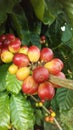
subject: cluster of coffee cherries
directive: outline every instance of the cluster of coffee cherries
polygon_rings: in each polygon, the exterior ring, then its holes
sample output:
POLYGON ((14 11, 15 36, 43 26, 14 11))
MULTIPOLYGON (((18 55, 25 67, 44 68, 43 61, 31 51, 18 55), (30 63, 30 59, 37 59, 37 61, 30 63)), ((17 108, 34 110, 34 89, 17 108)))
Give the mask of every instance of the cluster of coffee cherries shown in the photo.
POLYGON ((10 63, 11 61, 11 65, 10 65, 8 70, 10 74, 15 74, 18 80, 22 81, 22 92, 26 94, 31 95, 37 94, 41 101, 50 100, 54 97, 55 93, 55 88, 57 88, 61 87, 56 84, 53 84, 50 82, 49 81, 50 74, 55 75, 58 77, 63 78, 65 78, 65 75, 62 71, 64 65, 61 59, 57 58, 54 57, 54 53, 53 53, 52 49, 46 47, 41 49, 40 49, 36 46, 35 45, 31 45, 30 47, 22 45, 22 44, 19 38, 15 37, 15 35, 11 34, 7 34, 5 35, 1 35, 0 38, 0 53, 1 61, 5 63, 10 63))
MULTIPOLYGON (((54 118, 56 117, 56 113, 51 109, 47 109, 47 111, 49 112, 45 113, 44 119, 45 121, 50 123, 54 123, 54 118)), ((37 103, 35 104, 37 108, 39 108, 43 107, 43 104, 40 100, 39 102, 35 102, 37 103)))
POLYGON ((52 123, 54 123, 54 120, 56 116, 56 113, 51 109, 49 110, 48 110, 50 114, 46 113, 45 116, 44 120, 47 122, 52 123))

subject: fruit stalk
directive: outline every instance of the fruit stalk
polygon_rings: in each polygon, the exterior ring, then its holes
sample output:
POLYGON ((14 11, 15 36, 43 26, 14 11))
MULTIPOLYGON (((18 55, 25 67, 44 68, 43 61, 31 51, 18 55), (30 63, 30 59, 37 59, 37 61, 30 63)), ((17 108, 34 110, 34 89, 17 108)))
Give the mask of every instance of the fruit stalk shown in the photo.
MULTIPOLYGON (((62 128, 56 119, 55 117, 54 120, 54 121, 57 126, 59 129, 60 130, 64 130, 62 128)), ((50 112, 42 103, 42 107, 49 115, 50 113, 50 112)), ((36 102, 40 102, 32 95, 29 96, 36 102)))
POLYGON ((73 80, 66 79, 60 78, 51 74, 50 73, 49 81, 60 86, 61 86, 65 88, 72 89, 73 91, 73 80))
MULTIPOLYGON (((56 119, 55 117, 54 120, 54 121, 57 126, 59 129, 59 130, 63 130, 60 125, 56 119)), ((42 108, 49 114, 50 114, 50 112, 43 104, 42 108)))

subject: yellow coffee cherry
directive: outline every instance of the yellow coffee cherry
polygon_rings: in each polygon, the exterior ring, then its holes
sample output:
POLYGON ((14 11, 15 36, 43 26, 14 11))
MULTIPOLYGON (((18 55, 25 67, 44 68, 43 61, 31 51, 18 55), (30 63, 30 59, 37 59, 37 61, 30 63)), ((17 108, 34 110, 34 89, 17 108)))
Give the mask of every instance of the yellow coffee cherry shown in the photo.
POLYGON ((16 74, 17 79, 19 80, 23 80, 27 78, 30 74, 30 68, 28 67, 23 67, 19 68, 16 74))
POLYGON ((16 73, 18 69, 18 67, 14 64, 13 64, 9 66, 8 70, 10 74, 16 74, 16 73))
POLYGON ((26 55, 28 54, 28 47, 26 46, 22 46, 19 51, 19 53, 22 53, 26 55))
POLYGON ((39 102, 39 107, 42 107, 43 105, 43 103, 41 102, 39 102))
POLYGON ((7 50, 1 53, 1 59, 4 63, 8 63, 12 62, 14 54, 13 56, 13 52, 12 54, 11 52, 7 50))
POLYGON ((53 111, 51 114, 52 117, 55 117, 56 115, 55 111, 54 113, 53 111))

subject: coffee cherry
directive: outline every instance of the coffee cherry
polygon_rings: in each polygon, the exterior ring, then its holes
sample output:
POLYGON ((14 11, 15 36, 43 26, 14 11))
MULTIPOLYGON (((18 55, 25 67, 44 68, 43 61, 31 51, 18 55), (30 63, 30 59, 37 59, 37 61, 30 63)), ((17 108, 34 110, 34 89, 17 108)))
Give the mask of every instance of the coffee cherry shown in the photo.
POLYGON ((51 117, 55 117, 56 115, 56 113, 55 112, 51 112, 51 117))
POLYGON ((16 53, 13 58, 13 63, 19 67, 25 67, 29 65, 29 60, 27 55, 20 53, 16 53))
POLYGON ((40 57, 41 61, 47 62, 53 59, 54 55, 53 51, 49 48, 43 48, 40 53, 40 57))
POLYGON ((45 116, 48 116, 48 113, 45 113, 45 116))
POLYGON ((6 34, 6 39, 10 41, 14 41, 15 39, 15 38, 14 34, 6 34))
POLYGON ((42 42, 44 40, 46 40, 46 38, 43 34, 41 37, 42 42))
POLYGON ((0 42, 3 42, 6 38, 6 34, 5 36, 4 34, 0 36, 0 42))
POLYGON ((3 45, 1 41, 0 42, 0 49, 2 49, 2 45, 3 45))
POLYGON ((46 42, 46 38, 43 34, 40 38, 40 43, 43 44, 46 42))
POLYGON ((17 79, 19 80, 23 80, 29 76, 30 72, 30 68, 28 67, 23 67, 19 68, 16 74, 17 79))
POLYGON ((5 39, 3 43, 3 48, 6 47, 8 47, 11 41, 7 39, 5 39))
POLYGON ((42 107, 43 105, 43 103, 41 102, 36 102, 36 107, 42 107))
POLYGON ((4 51, 8 51, 11 52, 8 50, 8 46, 5 46, 3 43, 1 51, 2 54, 4 51))
POLYGON ((18 67, 14 64, 13 64, 9 66, 8 70, 10 74, 16 74, 16 73, 18 69, 18 67))
POLYGON ((41 102, 44 103, 46 101, 43 99, 41 99, 41 102))
POLYGON ((39 102, 39 107, 42 107, 43 105, 43 103, 41 102, 39 102))
POLYGON ((9 51, 13 53, 17 53, 19 51, 21 43, 20 39, 16 38, 15 39, 15 40, 11 42, 10 43, 8 47, 9 47, 9 51))
POLYGON ((19 53, 22 53, 26 55, 28 54, 28 47, 26 46, 22 46, 19 51, 19 53))
POLYGON ((59 59, 57 58, 52 59, 50 62, 48 62, 43 66, 48 69, 49 73, 56 75, 58 73, 62 70, 64 66, 63 62, 59 59))
POLYGON ((44 83, 40 83, 39 87, 38 88, 38 95, 40 99, 45 100, 50 100, 54 97, 55 93, 55 90, 53 86, 50 82, 46 81, 44 83))
POLYGON ((37 106, 35 107, 39 107, 39 103, 37 101, 35 105, 37 106))
POLYGON ((14 55, 10 52, 7 50, 1 53, 1 59, 4 63, 8 63, 12 62, 13 58, 14 55))
POLYGON ((54 117, 50 116, 49 118, 49 122, 52 123, 54 122, 54 117))
POLYGON ((30 46, 28 50, 28 56, 29 60, 33 63, 38 61, 40 57, 40 49, 38 47, 33 45, 34 46, 30 46))
POLYGON ((23 93, 32 95, 36 93, 38 89, 38 85, 34 80, 32 76, 28 76, 24 81, 22 85, 22 91, 23 93))
POLYGON ((40 66, 38 67, 36 67, 33 71, 33 77, 36 82, 40 83, 46 81, 49 77, 49 73, 48 69, 44 68, 46 67, 40 66))
POLYGON ((49 122, 49 116, 46 116, 44 120, 47 122, 49 122))

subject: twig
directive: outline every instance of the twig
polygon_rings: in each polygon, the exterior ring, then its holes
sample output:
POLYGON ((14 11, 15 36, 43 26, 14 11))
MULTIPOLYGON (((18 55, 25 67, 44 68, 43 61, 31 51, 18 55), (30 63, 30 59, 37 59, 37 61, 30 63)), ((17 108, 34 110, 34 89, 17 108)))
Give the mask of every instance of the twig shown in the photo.
POLYGON ((62 128, 56 119, 55 117, 54 120, 54 121, 59 129, 60 130, 64 130, 62 128))
POLYGON ((56 76, 52 75, 50 75, 49 80, 51 82, 60 86, 64 87, 65 88, 72 89, 73 91, 73 80, 66 79, 60 78, 56 76))
MULTIPOLYGON (((56 119, 55 117, 54 120, 55 123, 59 129, 59 130, 63 130, 60 125, 56 119)), ((43 104, 42 107, 49 115, 50 113, 50 112, 43 104)), ((32 95, 29 96, 36 102, 40 102, 32 95)))
POLYGON ((36 102, 38 102, 38 100, 32 95, 29 96, 33 98, 32 99, 36 102))

